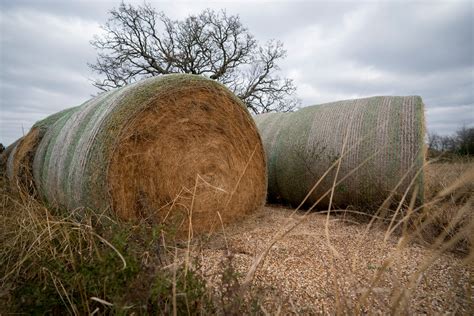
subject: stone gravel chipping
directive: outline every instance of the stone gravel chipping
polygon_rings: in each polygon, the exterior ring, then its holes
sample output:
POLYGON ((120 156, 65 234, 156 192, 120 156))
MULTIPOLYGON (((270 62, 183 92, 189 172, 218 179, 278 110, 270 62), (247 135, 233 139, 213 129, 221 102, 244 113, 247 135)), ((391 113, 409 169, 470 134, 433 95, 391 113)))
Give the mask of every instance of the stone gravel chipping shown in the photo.
MULTIPOLYGON (((315 213, 304 216, 302 211, 290 218, 292 210, 279 207, 266 207, 242 222, 226 228, 225 235, 221 233, 213 237, 211 243, 201 249, 202 269, 209 277, 209 283, 217 289, 221 263, 226 254, 226 239, 230 251, 233 255, 233 263, 236 270, 244 277, 254 258, 263 251, 278 231, 282 229, 290 222, 303 219, 299 226, 275 244, 257 271, 254 284, 267 291, 274 301, 265 305, 266 310, 273 314, 281 307, 281 312, 303 314, 349 312, 390 313, 394 298, 400 289, 407 289, 410 279, 433 252, 424 246, 413 243, 397 251, 398 237, 392 236, 384 243, 385 230, 381 227, 373 227, 364 235, 367 225, 347 221, 343 215, 335 216, 331 215, 329 221, 329 239, 337 254, 330 250, 325 232, 326 215, 315 213), (365 306, 358 307, 358 302, 368 288, 373 288, 365 306), (391 264, 382 270, 383 261, 391 259, 391 264), (379 280, 370 286, 376 275, 380 276, 379 280)), ((405 313, 443 313, 472 314, 474 310, 474 299, 473 266, 465 262, 462 258, 450 253, 446 253, 432 263, 422 275, 408 296, 410 298, 401 311, 405 313)))

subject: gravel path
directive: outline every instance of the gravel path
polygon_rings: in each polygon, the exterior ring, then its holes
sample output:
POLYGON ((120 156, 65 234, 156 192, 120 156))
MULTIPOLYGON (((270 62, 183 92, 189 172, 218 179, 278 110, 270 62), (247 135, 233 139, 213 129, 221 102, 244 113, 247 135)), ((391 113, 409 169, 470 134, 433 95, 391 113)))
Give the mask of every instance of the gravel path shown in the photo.
POLYGON ((449 253, 441 255, 437 260, 430 259, 435 253, 419 244, 397 247, 399 240, 395 235, 384 242, 385 229, 374 227, 365 234, 367 225, 346 221, 342 215, 329 217, 329 244, 325 231, 326 215, 313 213, 304 217, 302 212, 289 217, 293 210, 267 206, 244 221, 226 229, 225 236, 221 233, 201 250, 203 269, 213 285, 217 287, 222 261, 226 253, 226 241, 233 258, 232 262, 239 273, 245 275, 257 254, 261 253, 279 230, 289 223, 302 219, 302 224, 275 244, 257 271, 254 283, 264 290, 268 297, 264 305, 267 311, 272 314, 278 312, 304 314, 343 312, 348 313, 360 312, 379 313, 421 313, 436 314, 443 313, 472 314, 474 310, 474 299, 473 266, 464 259, 449 253), (361 297, 371 289, 365 304, 360 305, 361 297), (397 297, 402 298, 399 310, 393 310, 397 297), (427 261, 432 263, 422 274, 418 272, 427 261), (400 295, 402 289, 406 295, 400 295))

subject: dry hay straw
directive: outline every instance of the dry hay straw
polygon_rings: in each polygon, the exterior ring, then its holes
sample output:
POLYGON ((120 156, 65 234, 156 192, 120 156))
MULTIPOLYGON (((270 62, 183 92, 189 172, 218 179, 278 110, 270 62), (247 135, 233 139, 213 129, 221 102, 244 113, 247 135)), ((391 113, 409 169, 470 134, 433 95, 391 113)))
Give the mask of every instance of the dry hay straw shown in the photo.
MULTIPOLYGON (((333 203, 338 207, 361 206, 367 209, 379 206, 392 191, 398 199, 406 192, 408 201, 413 188, 417 186, 417 203, 423 203, 423 166, 425 157, 424 134, 424 106, 421 98, 417 96, 399 97, 379 97, 342 101, 307 107, 292 113, 270 113, 256 116, 255 120, 260 131, 266 152, 268 165, 268 194, 270 201, 281 199, 297 206, 320 178, 324 177, 305 203, 310 206, 331 190, 336 173, 335 162, 342 157, 338 179, 339 184, 334 189, 333 203), (325 172, 332 167, 331 172, 324 176, 325 172)), ((320 207, 327 207, 329 203, 329 194, 319 203, 320 207)))
MULTIPOLYGON (((69 111, 43 121, 41 134, 34 127, 21 142, 24 154, 13 160, 23 161, 34 150, 32 165, 34 182, 39 195, 51 205, 62 207, 72 210, 85 207, 100 211, 111 209, 124 219, 147 218, 154 222, 172 222, 181 231, 187 231, 190 226, 194 232, 210 231, 224 223, 233 221, 255 210, 264 204, 266 193, 266 174, 264 150, 255 124, 243 103, 222 85, 199 76, 187 75, 169 75, 158 78, 152 78, 118 89, 104 93, 69 111)), ((18 169, 13 168, 11 174, 18 174, 18 169)))

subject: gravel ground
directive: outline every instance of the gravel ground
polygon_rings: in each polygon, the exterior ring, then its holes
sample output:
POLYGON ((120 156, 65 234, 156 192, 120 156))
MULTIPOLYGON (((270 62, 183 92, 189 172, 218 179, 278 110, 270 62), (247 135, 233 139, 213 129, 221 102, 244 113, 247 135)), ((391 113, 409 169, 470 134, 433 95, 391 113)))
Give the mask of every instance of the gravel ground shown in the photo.
POLYGON ((474 314, 474 288, 472 263, 451 253, 442 254, 436 260, 432 259, 434 252, 426 247, 414 243, 398 248, 399 238, 393 235, 384 242, 385 230, 381 227, 371 228, 366 235, 367 225, 349 221, 342 215, 329 217, 329 243, 325 231, 326 215, 314 213, 305 216, 300 212, 290 218, 292 210, 279 207, 266 207, 244 221, 227 228, 225 232, 211 238, 212 242, 201 248, 202 269, 209 278, 211 286, 218 288, 220 271, 227 247, 232 255, 232 264, 241 276, 246 274, 255 257, 261 253, 278 232, 292 222, 303 220, 299 226, 275 244, 257 271, 253 288, 259 288, 264 294, 263 306, 270 314, 281 313, 309 314, 320 313, 352 313, 357 312, 380 313, 437 314, 441 313, 474 314), (393 310, 397 297, 407 297, 406 301, 400 301, 401 310, 393 310), (371 289, 365 304, 361 304, 361 297, 371 289), (420 274, 420 270, 426 262, 430 262, 429 267, 420 274))

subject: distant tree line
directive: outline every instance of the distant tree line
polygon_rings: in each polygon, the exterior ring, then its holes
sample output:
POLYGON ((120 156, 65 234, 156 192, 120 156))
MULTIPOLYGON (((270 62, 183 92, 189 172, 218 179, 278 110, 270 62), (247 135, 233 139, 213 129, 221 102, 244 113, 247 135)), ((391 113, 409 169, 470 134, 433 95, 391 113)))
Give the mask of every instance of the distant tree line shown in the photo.
POLYGON ((444 152, 457 154, 461 155, 465 155, 474 156, 474 127, 469 127, 463 126, 457 130, 454 134, 450 135, 443 136, 433 132, 428 133, 427 145, 431 153, 444 153, 444 152))

